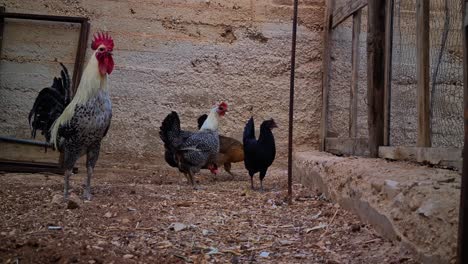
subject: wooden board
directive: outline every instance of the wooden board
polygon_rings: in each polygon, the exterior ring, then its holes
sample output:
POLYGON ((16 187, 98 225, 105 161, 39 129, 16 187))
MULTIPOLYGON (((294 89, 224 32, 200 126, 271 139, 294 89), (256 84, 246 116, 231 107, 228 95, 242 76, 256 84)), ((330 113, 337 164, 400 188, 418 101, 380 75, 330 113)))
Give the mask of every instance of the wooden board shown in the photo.
POLYGON ((468 263, 468 241, 468 227, 467 223, 468 219, 468 148, 468 0, 465 0, 462 7, 463 9, 463 16, 464 20, 463 27, 463 63, 464 85, 464 143, 463 160, 462 179, 460 195, 459 226, 458 235, 457 263, 468 263))
POLYGON ((416 65, 417 71, 417 99, 418 121, 418 126, 417 147, 431 147, 430 133, 430 114, 429 110, 430 102, 430 90, 429 81, 430 75, 429 71, 430 67, 429 52, 430 45, 429 32, 429 1, 425 0, 416 0, 416 15, 417 41, 416 45, 417 55, 417 61, 416 65))
POLYGON ((361 19, 362 13, 359 9, 353 16, 353 21, 352 44, 352 60, 351 79, 350 102, 350 108, 349 137, 354 139, 357 135, 358 111, 358 92, 359 72, 359 68, 360 52, 359 44, 361 28, 361 19))
POLYGON ((334 6, 334 0, 327 0, 327 7, 325 24, 324 31, 322 67, 322 113, 320 131, 320 150, 323 151, 325 150, 325 144, 328 127, 328 99, 329 89, 330 75, 331 51, 331 31, 332 17, 332 13, 334 6))
POLYGON ((458 148, 437 148, 415 147, 411 147, 401 146, 391 147, 383 146, 379 148, 379 157, 394 160, 404 160, 446 167, 454 169, 461 171, 462 161, 462 150, 458 148))
POLYGON ((45 152, 45 148, 41 146, 27 145, 0 141, 0 149, 2 150, 0 153, 0 159, 13 160, 29 162, 46 162, 58 164, 59 157, 60 153, 49 148, 45 152))
POLYGON ((332 28, 334 28, 344 21, 349 17, 359 10, 366 6, 368 1, 366 0, 348 0, 333 10, 333 19, 332 28))
POLYGON ((365 156, 369 156, 368 145, 368 138, 326 138, 326 151, 336 155, 348 155, 365 156))
POLYGON ((391 99, 391 90, 392 68, 392 56, 393 34, 393 18, 394 4, 394 0, 388 0, 386 10, 386 16, 385 35, 386 33, 385 42, 385 56, 384 97, 384 135, 383 146, 390 146, 390 129, 391 99))
POLYGON ((385 42, 385 0, 375 0, 368 3, 368 24, 367 47, 367 59, 368 107, 369 144, 370 157, 378 157, 378 147, 383 145, 384 133, 384 117, 385 113, 384 106, 384 90, 385 68, 384 52, 385 42))

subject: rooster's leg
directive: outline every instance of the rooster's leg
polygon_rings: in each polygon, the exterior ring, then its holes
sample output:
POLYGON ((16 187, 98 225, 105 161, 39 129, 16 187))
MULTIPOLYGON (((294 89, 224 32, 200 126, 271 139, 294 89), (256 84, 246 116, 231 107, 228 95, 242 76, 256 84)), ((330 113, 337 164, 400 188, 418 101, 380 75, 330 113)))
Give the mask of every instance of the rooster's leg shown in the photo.
POLYGON ((193 174, 193 173, 190 169, 188 173, 189 179, 189 181, 191 185, 195 190, 196 188, 196 187, 194 183, 193 174))
POLYGON ((251 189, 254 190, 253 176, 254 175, 250 176, 251 185, 251 189))
POLYGON ((72 174, 72 170, 70 169, 66 169, 64 176, 64 199, 68 199, 69 191, 69 178, 72 174))
POLYGON ((64 199, 68 199, 69 193, 69 179, 72 174, 72 171, 76 161, 78 160, 79 156, 79 151, 73 151, 66 149, 65 148, 64 152, 64 156, 63 165, 65 167, 64 182, 64 199))
POLYGON ((86 161, 87 168, 87 174, 86 185, 84 195, 85 199, 90 200, 91 200, 91 178, 93 177, 94 169, 95 166, 99 156, 99 146, 98 146, 87 151, 87 163, 86 161))
POLYGON ((265 178, 266 174, 266 170, 262 171, 260 171, 260 183, 261 187, 260 188, 261 192, 264 192, 263 183, 263 179, 265 178))

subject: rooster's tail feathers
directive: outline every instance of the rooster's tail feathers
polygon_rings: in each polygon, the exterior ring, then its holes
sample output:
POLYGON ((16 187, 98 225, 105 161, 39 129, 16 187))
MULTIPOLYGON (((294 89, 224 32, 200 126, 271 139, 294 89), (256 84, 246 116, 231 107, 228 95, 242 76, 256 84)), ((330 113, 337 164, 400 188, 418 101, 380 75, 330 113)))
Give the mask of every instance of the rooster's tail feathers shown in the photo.
POLYGON ((248 121, 244 129, 243 136, 243 140, 245 145, 245 140, 248 139, 255 139, 255 131, 254 120, 252 116, 248 121))
POLYGON ((176 112, 172 111, 171 113, 166 116, 161 125, 159 134, 161 139, 165 144, 166 145, 170 145, 173 141, 173 140, 179 136, 181 131, 180 126, 180 120, 178 115, 176 112))
POLYGON ((208 116, 207 114, 204 114, 200 116, 197 121, 198 123, 198 129, 200 129, 202 127, 208 116))
POLYGON ((55 121, 62 113, 70 100, 69 89, 70 85, 70 81, 67 69, 63 64, 61 64, 62 68, 61 73, 61 78, 55 77, 51 86, 43 89, 39 93, 29 114, 28 118, 31 128, 31 136, 35 138, 37 130, 40 130, 45 137, 47 141, 50 141, 50 129, 55 121))

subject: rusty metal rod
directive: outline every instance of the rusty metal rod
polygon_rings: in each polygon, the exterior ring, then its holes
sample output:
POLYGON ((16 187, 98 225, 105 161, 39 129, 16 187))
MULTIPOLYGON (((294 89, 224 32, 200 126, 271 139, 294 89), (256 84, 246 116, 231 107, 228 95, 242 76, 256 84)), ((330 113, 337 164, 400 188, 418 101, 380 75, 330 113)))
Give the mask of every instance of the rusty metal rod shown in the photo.
POLYGON ((290 87, 289 113, 289 124, 288 147, 288 201, 290 205, 292 202, 292 163, 293 141, 293 132, 294 110, 294 84, 295 77, 296 43, 297 28, 298 6, 298 0, 294 0, 294 12, 293 17, 292 38, 291 61, 290 87))

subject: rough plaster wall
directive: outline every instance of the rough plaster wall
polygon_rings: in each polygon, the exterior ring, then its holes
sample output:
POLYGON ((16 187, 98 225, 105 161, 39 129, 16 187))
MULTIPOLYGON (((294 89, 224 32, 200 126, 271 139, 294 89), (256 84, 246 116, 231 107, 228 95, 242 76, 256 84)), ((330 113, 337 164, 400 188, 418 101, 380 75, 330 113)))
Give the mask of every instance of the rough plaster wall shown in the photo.
MULTIPOLYGON (((230 111, 222 122, 220 129, 221 133, 240 138, 246 120, 253 114, 259 127, 261 119, 274 117, 280 128, 275 131, 280 157, 277 162, 283 163, 287 147, 288 106, 292 0, 186 1, 121 1, 61 0, 23 1, 7 0, 3 2, 9 12, 86 16, 90 18, 92 33, 101 30, 109 31, 115 40, 116 46, 114 53, 116 67, 110 79, 114 115, 110 132, 104 143, 103 154, 107 157, 125 161, 136 159, 151 161, 162 156, 163 149, 158 134, 160 122, 172 109, 180 113, 183 128, 194 129, 196 125, 196 118, 209 110, 215 101, 226 100, 230 106, 230 111)), ((321 104, 321 46, 324 5, 322 0, 300 1, 297 54, 295 130, 295 144, 317 146, 321 104)), ((43 73, 38 89, 49 84, 57 69, 43 73)), ((28 93, 23 102, 29 109, 35 93, 28 93)), ((51 35, 37 38, 39 44, 48 39, 51 35)), ((3 57, 0 72, 7 72, 3 57)), ((28 76, 28 82, 39 83, 38 79, 28 76)), ((47 50, 38 51, 55 54, 55 50, 47 50)), ((13 65, 11 70, 20 69, 20 65, 13 65)), ((42 63, 36 63, 34 67, 39 70, 42 63)), ((2 124, 0 128, 3 135, 6 126, 2 124)), ((23 111, 17 118, 26 118, 23 111)), ((17 122, 6 118, 5 122, 17 122)))
POLYGON ((7 20, 4 29, 4 40, 2 44, 2 59, 0 63, 0 103, 1 107, 0 116, 0 134, 20 138, 30 138, 30 132, 27 117, 30 110, 39 91, 43 88, 51 85, 53 76, 59 74, 59 66, 57 61, 63 62, 72 74, 77 45, 72 44, 77 43, 79 34, 79 26, 65 23, 34 22, 22 20, 7 20), (53 32, 52 37, 49 32, 53 32))

